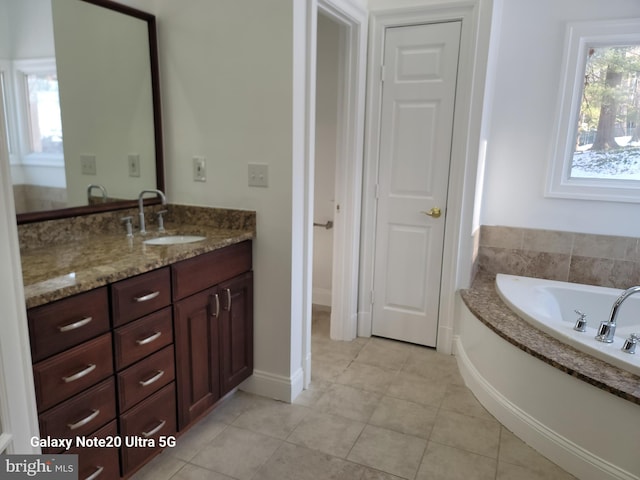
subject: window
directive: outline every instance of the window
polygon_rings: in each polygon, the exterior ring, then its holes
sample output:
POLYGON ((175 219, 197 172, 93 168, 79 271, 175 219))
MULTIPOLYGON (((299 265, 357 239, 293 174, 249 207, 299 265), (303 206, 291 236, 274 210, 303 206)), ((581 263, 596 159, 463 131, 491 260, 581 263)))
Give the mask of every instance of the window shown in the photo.
POLYGON ((564 69, 560 93, 555 143, 550 165, 547 192, 548 196, 634 202, 640 202, 640 20, 575 23, 568 25, 564 61, 564 69))
POLYGON ((63 164, 63 143, 60 104, 55 59, 46 60, 20 60, 14 62, 15 79, 18 121, 18 134, 22 163, 33 164, 56 165, 63 164))

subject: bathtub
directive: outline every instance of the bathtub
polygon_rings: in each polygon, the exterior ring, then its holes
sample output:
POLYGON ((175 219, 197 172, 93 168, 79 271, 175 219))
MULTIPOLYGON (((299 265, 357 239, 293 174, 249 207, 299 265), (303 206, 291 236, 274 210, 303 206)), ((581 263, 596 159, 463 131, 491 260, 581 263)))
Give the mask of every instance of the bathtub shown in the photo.
POLYGON ((594 339, 601 321, 608 321, 612 305, 623 290, 571 283, 502 274, 496 276, 496 289, 502 300, 522 318, 534 326, 563 342, 591 355, 632 373, 640 376, 640 345, 636 354, 630 354, 620 351, 624 341, 631 333, 640 333, 640 293, 626 299, 618 311, 616 333, 614 342, 610 344, 600 342, 594 339), (578 332, 573 329, 577 317, 576 310, 586 313, 587 332, 578 332))

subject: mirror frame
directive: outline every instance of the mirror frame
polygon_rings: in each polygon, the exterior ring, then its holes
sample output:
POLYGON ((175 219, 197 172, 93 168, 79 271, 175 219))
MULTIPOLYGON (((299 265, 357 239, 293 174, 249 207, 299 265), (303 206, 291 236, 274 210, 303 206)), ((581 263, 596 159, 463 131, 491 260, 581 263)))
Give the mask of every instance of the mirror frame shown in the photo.
MULTIPOLYGON (((157 43, 156 20, 154 15, 110 0, 79 0, 84 2, 108 9, 143 20, 147 23, 148 33, 152 90, 152 102, 153 106, 156 177, 156 188, 164 192, 165 187, 163 151, 159 72, 158 47, 157 43)), ((137 207, 138 203, 137 199, 112 202, 108 203, 48 210, 16 214, 17 224, 23 224, 58 219, 137 207)), ((145 205, 161 203, 159 198, 151 198, 144 201, 145 205)))

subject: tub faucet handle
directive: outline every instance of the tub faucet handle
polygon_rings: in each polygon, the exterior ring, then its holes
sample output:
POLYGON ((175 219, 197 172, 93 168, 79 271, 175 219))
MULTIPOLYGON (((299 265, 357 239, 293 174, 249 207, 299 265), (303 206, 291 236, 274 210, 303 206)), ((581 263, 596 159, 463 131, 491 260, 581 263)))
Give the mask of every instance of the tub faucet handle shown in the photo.
POLYGON ((586 314, 576 309, 574 312, 579 315, 579 318, 577 319, 575 324, 573 328, 577 331, 582 332, 586 332, 587 325, 586 314))
POLYGON ((632 333, 625 341, 622 348, 621 349, 623 352, 631 354, 635 354, 635 351, 637 343, 640 338, 640 334, 632 333))

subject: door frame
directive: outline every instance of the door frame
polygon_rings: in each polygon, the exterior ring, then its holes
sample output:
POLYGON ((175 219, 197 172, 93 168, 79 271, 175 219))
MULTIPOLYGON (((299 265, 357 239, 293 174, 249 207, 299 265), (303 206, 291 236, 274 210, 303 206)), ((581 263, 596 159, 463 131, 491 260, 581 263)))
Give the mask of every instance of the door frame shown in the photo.
POLYGON ((307 0, 306 17, 306 38, 304 164, 303 174, 304 182, 304 224, 302 307, 303 311, 302 340, 302 353, 304 377, 304 389, 309 387, 311 376, 311 318, 312 296, 314 175, 317 29, 317 16, 319 11, 340 25, 344 33, 341 62, 345 69, 341 72, 340 89, 341 107, 339 113, 341 130, 338 140, 336 172, 341 172, 340 181, 336 182, 335 201, 341 205, 340 213, 334 216, 334 250, 332 270, 332 307, 331 338, 338 340, 353 340, 357 334, 360 231, 365 113, 366 55, 368 32, 368 12, 350 0, 307 0))
POLYGON ((358 336, 370 336, 372 329, 372 306, 373 294, 376 216, 376 186, 378 182, 379 132, 381 122, 382 88, 380 77, 384 51, 385 33, 387 28, 454 21, 461 21, 462 25, 456 92, 448 194, 440 293, 437 350, 448 355, 452 352, 454 330, 455 298, 456 290, 469 284, 472 270, 473 241, 472 230, 480 135, 480 131, 486 62, 479 61, 485 54, 489 42, 480 26, 490 23, 490 8, 485 9, 483 0, 436 4, 417 8, 397 9, 371 12, 369 47, 367 97, 367 122, 365 132, 364 189, 361 238, 361 262, 359 294, 358 336))

